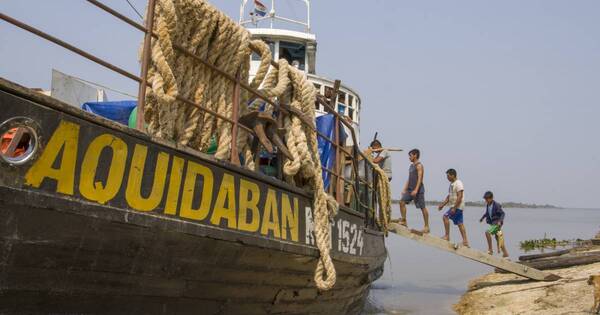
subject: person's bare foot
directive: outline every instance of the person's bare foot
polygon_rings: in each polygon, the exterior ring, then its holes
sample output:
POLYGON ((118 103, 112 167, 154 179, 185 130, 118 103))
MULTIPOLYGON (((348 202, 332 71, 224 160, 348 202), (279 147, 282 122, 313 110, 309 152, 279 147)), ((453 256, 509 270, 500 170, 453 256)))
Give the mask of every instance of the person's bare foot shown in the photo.
POLYGON ((470 246, 468 242, 464 242, 461 244, 465 247, 470 248, 470 246))
POLYGON ((508 258, 509 257, 508 253, 504 253, 506 254, 503 254, 503 258, 508 258))
POLYGON ((448 235, 445 235, 440 238, 446 241, 449 241, 450 240, 448 235))
POLYGON ((488 250, 488 254, 491 255, 495 254, 494 253, 493 250, 488 250))
POLYGON ((401 218, 398 223, 403 226, 408 227, 407 224, 407 223, 406 219, 402 218, 401 218))
POLYGON ((427 225, 426 227, 425 227, 420 231, 424 234, 426 234, 430 233, 430 229, 427 225))

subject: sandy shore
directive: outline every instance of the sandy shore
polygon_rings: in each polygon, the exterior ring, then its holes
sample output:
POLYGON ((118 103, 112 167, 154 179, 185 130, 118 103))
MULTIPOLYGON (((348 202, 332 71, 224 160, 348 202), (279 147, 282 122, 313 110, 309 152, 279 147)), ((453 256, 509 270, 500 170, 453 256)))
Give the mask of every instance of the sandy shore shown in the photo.
POLYGON ((593 305, 593 288, 586 283, 590 274, 600 274, 600 263, 583 265, 550 271, 562 277, 558 282, 540 282, 530 281, 518 276, 510 274, 491 273, 471 281, 468 291, 453 308, 458 314, 503 314, 590 314, 590 310, 593 305))

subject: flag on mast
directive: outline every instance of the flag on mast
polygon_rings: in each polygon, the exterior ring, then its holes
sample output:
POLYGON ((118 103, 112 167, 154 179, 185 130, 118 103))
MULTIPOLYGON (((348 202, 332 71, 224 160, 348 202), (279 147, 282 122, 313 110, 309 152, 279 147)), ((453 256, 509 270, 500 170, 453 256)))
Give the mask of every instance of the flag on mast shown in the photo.
POLYGON ((264 17, 267 13, 267 7, 262 3, 258 0, 254 0, 254 4, 255 6, 254 11, 254 15, 257 16, 264 17))

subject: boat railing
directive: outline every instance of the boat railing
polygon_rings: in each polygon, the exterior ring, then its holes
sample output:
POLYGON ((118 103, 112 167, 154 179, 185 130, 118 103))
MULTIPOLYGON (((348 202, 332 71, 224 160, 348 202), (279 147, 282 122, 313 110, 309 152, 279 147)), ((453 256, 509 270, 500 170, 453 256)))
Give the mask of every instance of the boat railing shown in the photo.
MULTIPOLYGON (((201 57, 196 55, 177 43, 173 43, 173 48, 209 68, 234 83, 232 111, 232 117, 227 117, 182 96, 176 96, 177 100, 189 106, 193 106, 207 114, 212 115, 232 125, 232 144, 236 144, 239 128, 243 129, 254 137, 258 135, 250 128, 238 122, 240 95, 242 89, 268 104, 281 113, 298 117, 303 124, 315 132, 318 136, 332 145, 335 149, 335 156, 333 169, 321 166, 323 171, 329 174, 333 179, 328 188, 328 193, 335 197, 338 203, 349 207, 365 214, 365 222, 375 228, 380 209, 377 191, 377 172, 373 172, 375 166, 367 155, 360 150, 353 126, 335 110, 336 95, 340 85, 340 80, 335 81, 334 92, 329 100, 324 95, 318 95, 316 101, 325 107, 326 112, 334 116, 334 140, 317 130, 314 121, 309 120, 303 113, 287 104, 280 103, 270 99, 241 79, 239 75, 233 76, 201 57), (352 146, 345 146, 340 139, 342 125, 346 126, 352 140, 352 146), (365 169, 359 171, 359 166, 365 169), (349 168, 349 174, 344 173, 349 168)), ((159 36, 152 31, 153 27, 156 0, 149 0, 145 25, 140 24, 97 0, 85 0, 89 3, 138 30, 144 33, 140 76, 136 75, 92 54, 32 26, 0 12, 0 19, 40 37, 134 81, 139 84, 137 106, 137 114, 136 129, 145 133, 144 122, 144 113, 146 89, 150 84, 147 79, 148 70, 150 62, 151 41, 159 36)), ((232 145, 229 162, 236 165, 240 165, 239 153, 236 145, 232 145)), ((282 163, 279 163, 278 179, 283 179, 282 163)), ((278 161, 283 161, 283 155, 278 151, 278 161)), ((277 63, 272 60, 271 65, 278 68, 277 63)), ((254 152, 256 157, 261 149, 259 144, 258 152, 254 152)))

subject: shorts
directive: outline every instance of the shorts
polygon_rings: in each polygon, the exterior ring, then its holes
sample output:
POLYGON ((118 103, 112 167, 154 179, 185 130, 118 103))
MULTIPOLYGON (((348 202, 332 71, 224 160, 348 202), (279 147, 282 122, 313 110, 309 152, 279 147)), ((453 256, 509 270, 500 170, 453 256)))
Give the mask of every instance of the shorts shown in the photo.
POLYGON ((452 215, 451 210, 450 208, 444 215, 446 217, 452 220, 454 224, 454 225, 458 225, 463 224, 463 210, 459 209, 456 209, 454 213, 452 215))
POLYGON ((410 193, 406 193, 402 195, 401 200, 408 204, 412 201, 414 201, 416 207, 420 209, 422 209, 426 208, 424 194, 424 192, 419 192, 414 198, 410 193))
POLYGON ((487 231, 489 233, 492 235, 496 235, 500 230, 500 226, 495 224, 491 224, 493 225, 490 225, 487 231))

